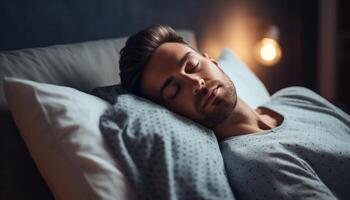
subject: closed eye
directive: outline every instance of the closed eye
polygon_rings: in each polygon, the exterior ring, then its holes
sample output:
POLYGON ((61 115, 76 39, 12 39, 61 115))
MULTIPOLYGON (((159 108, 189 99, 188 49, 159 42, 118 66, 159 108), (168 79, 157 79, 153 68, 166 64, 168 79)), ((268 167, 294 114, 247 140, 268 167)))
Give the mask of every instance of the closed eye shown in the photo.
POLYGON ((200 64, 200 61, 199 60, 195 58, 191 58, 188 62, 186 66, 186 72, 188 73, 195 72, 198 68, 200 64))
POLYGON ((195 71, 199 66, 200 63, 197 59, 197 63, 192 69, 192 71, 195 71))

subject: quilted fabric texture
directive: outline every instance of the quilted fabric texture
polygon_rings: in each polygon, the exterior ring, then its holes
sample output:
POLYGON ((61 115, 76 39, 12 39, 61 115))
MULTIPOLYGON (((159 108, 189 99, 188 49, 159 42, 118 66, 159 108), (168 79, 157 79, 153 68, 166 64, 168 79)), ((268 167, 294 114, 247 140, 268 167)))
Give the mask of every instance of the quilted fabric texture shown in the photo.
POLYGON ((106 137, 113 151, 124 167, 133 187, 138 199, 234 199, 225 173, 223 159, 216 139, 213 132, 173 113, 162 107, 136 96, 123 94, 125 95, 116 96, 114 106, 101 117, 100 126, 102 132, 106 137))

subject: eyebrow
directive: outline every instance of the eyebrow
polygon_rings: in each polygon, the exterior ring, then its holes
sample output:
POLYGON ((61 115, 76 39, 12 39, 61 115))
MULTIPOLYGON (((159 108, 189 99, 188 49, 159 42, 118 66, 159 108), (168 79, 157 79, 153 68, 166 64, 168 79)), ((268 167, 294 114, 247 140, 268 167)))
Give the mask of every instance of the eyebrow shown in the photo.
MULTIPOLYGON (((165 88, 169 86, 172 81, 173 81, 174 77, 170 76, 172 77, 168 77, 164 83, 161 87, 159 96, 161 100, 162 103, 164 100, 164 92, 165 88)), ((177 66, 182 66, 188 58, 191 53, 193 53, 192 51, 188 51, 180 60, 177 64, 177 66)))

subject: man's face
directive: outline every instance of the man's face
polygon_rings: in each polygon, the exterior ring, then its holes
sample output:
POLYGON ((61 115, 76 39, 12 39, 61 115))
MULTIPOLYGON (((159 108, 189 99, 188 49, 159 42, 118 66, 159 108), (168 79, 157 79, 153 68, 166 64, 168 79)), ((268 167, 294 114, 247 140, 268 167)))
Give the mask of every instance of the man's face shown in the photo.
POLYGON ((219 67, 217 63, 206 55, 201 55, 189 47, 179 43, 165 43, 158 47, 152 56, 142 76, 141 83, 141 89, 144 96, 169 109, 177 113, 204 125, 210 128, 214 127, 228 117, 233 110, 237 101, 237 97, 234 85, 219 67))

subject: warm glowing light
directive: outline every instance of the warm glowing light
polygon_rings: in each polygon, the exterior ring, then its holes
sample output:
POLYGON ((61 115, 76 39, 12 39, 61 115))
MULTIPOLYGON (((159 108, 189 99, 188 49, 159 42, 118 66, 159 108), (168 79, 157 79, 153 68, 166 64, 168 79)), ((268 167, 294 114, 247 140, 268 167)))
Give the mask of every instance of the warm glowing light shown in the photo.
POLYGON ((274 46, 271 44, 266 44, 261 48, 260 52, 260 56, 263 57, 261 58, 267 61, 271 61, 276 57, 277 53, 275 46, 274 46))
POLYGON ((276 64, 280 61, 281 57, 281 49, 277 41, 273 39, 269 38, 263 38, 257 45, 255 50, 256 52, 256 57, 257 61, 264 65, 269 66, 271 66, 276 64))

